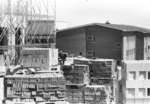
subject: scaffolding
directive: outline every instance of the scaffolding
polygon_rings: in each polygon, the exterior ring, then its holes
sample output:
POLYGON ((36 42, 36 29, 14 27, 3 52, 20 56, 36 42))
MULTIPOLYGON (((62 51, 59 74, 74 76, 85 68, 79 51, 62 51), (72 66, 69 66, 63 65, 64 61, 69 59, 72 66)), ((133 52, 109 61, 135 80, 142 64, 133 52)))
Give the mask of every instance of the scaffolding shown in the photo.
POLYGON ((0 27, 2 31, 0 31, 0 43, 5 38, 6 41, 1 45, 0 46, 0 50, 2 50, 5 57, 8 57, 9 61, 6 62, 6 66, 8 66, 13 65, 18 63, 19 56, 23 47, 45 47, 43 46, 52 47, 48 45, 53 45, 54 48, 55 46, 55 39, 56 31, 55 27, 56 15, 56 1, 54 0, 0 0, 0 27), (26 40, 27 40, 30 38, 30 41, 35 41, 35 36, 39 34, 38 31, 41 26, 36 26, 38 25, 34 24, 35 21, 53 21, 53 24, 49 22, 48 23, 48 25, 46 25, 47 29, 52 28, 50 32, 49 30, 45 39, 47 39, 47 41, 46 43, 42 43, 41 38, 44 38, 42 36, 37 38, 36 39, 39 39, 36 41, 41 41, 37 44, 32 44, 34 43, 28 44, 26 44, 26 40), (53 44, 49 44, 50 37, 54 39, 53 44), (32 31, 32 34, 30 34, 28 33, 32 31), (32 37, 33 38, 27 36, 32 35, 32 37), (34 25, 30 25, 32 22, 33 24, 34 25), (31 30, 34 29, 34 31, 31 30))

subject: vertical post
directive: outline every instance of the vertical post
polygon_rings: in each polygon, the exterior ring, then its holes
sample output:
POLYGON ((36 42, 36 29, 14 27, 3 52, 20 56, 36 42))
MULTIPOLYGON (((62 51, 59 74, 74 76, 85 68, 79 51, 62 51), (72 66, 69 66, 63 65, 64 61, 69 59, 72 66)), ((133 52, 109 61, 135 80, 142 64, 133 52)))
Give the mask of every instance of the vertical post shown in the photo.
POLYGON ((13 13, 12 4, 11 0, 8 0, 8 9, 9 23, 8 30, 9 28, 8 33, 8 46, 10 46, 9 50, 8 48, 8 53, 10 57, 10 62, 12 65, 14 61, 15 63, 14 57, 15 59, 15 29, 13 23, 13 13))
POLYGON ((3 0, 0 0, 1 2, 0 8, 1 6, 0 11, 0 25, 1 25, 3 13, 3 7, 4 3, 3 5, 3 0))
POLYGON ((29 13, 28 15, 28 2, 26 0, 25 4, 25 8, 23 18, 23 22, 22 35, 22 45, 25 45, 25 42, 26 30, 28 18, 29 13))
POLYGON ((127 60, 127 37, 125 36, 123 36, 123 60, 127 60))
POLYGON ((54 0, 55 2, 54 6, 55 4, 54 11, 54 44, 55 46, 53 47, 56 47, 56 2, 57 4, 56 0, 54 0))

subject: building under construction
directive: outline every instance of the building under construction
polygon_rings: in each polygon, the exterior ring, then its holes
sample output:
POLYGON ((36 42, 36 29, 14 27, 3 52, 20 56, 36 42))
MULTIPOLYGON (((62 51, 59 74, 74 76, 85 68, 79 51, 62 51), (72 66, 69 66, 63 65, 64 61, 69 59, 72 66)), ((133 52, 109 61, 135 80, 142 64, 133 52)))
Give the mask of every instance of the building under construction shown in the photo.
POLYGON ((87 104, 105 104, 116 103, 117 95, 116 91, 117 87, 116 85, 117 81, 116 72, 116 60, 107 59, 100 59, 72 58, 72 60, 66 60, 64 65, 59 63, 58 59, 59 59, 58 51, 55 47, 56 28, 55 26, 56 22, 55 18, 55 10, 50 13, 51 11, 49 7, 53 5, 54 9, 56 4, 52 5, 49 4, 49 0, 6 0, 1 0, 2 4, 0 10, 1 11, 0 18, 0 52, 4 62, 3 65, 5 68, 4 73, 4 77, 2 77, 3 82, 3 94, 1 99, 1 103, 6 104, 70 104, 80 104, 78 103, 87 104), (66 65, 70 62, 71 64, 66 65))

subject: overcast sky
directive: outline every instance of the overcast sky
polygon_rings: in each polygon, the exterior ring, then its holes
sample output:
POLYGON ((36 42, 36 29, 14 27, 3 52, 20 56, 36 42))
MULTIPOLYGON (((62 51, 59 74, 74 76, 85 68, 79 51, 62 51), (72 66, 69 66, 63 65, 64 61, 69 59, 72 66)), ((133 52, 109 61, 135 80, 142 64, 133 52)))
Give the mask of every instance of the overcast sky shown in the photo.
MULTIPOLYGON (((57 16, 56 14, 57 20, 57 28, 64 28, 81 25, 83 24, 94 23, 104 23, 107 21, 114 24, 122 24, 139 26, 149 28, 150 30, 150 0, 56 0, 56 10, 57 16)), ((36 0, 32 0, 33 8, 38 11, 41 10, 46 11, 46 7, 49 7, 49 12, 51 12, 51 7, 50 5, 53 4, 52 7, 54 10, 54 0, 36 0), (36 8, 34 7, 35 5, 36 7, 36 8), (48 1, 49 1, 49 5, 48 2, 48 1)), ((1 4, 0 8, 6 8, 8 7, 2 4, 8 0, 0 0, 0 4, 1 4)), ((31 0, 22 0, 23 1, 29 1, 29 5, 31 4, 30 2, 31 0)), ((13 0, 13 2, 16 1, 18 0, 13 0)))
POLYGON ((143 27, 150 28, 150 0, 56 0, 56 2, 57 10, 56 8, 57 14, 57 27, 60 28, 64 28, 72 26, 75 26, 83 24, 93 23, 105 23, 105 21, 109 20, 111 23, 116 24, 123 24, 139 26, 143 27))

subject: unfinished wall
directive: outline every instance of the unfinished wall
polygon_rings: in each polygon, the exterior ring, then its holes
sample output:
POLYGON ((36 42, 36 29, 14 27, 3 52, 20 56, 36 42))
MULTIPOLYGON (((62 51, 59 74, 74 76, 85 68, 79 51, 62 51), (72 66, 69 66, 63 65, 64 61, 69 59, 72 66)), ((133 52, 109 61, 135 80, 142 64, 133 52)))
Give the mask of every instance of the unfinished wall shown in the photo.
POLYGON ((42 69, 40 70, 45 70, 50 71, 50 67, 54 65, 58 65, 58 49, 54 49, 40 48, 26 48, 24 49, 23 50, 21 60, 22 60, 22 64, 26 67, 38 67, 42 69))

